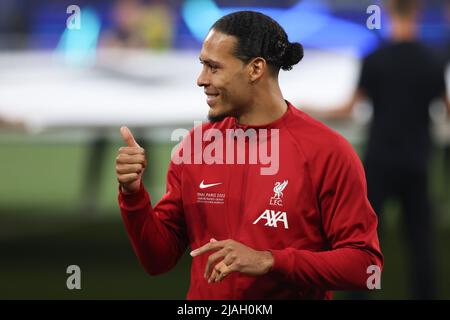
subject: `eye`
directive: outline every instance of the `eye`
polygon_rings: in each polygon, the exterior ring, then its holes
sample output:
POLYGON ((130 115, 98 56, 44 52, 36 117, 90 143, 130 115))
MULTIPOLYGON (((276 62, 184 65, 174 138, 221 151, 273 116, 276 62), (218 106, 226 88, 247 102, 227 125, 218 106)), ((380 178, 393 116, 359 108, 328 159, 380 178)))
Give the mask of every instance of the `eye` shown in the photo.
POLYGON ((200 64, 204 66, 205 68, 205 66, 212 71, 210 72, 212 73, 216 73, 219 68, 217 65, 210 63, 206 61, 200 61, 200 64))

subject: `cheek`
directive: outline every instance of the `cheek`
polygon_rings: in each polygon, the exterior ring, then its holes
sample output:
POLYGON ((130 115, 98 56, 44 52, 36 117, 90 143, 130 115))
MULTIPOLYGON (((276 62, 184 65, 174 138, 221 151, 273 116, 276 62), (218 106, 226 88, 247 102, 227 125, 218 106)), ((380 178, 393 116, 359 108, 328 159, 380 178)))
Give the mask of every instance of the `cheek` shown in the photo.
POLYGON ((240 72, 230 76, 226 75, 222 76, 218 76, 212 84, 220 91, 222 101, 226 103, 230 103, 234 105, 239 105, 247 100, 248 92, 248 83, 245 82, 244 74, 240 72))
POLYGON ((249 89, 247 83, 243 82, 242 79, 236 79, 231 85, 229 89, 229 95, 232 96, 233 100, 237 102, 242 102, 246 101, 248 96, 249 96, 249 89))

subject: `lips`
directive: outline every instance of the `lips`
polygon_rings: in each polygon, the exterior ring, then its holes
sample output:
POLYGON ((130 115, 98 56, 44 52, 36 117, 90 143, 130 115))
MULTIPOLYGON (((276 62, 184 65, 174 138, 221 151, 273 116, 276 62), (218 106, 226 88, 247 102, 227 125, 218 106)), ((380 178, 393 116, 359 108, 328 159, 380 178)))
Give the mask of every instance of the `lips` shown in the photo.
POLYGON ((215 101, 218 97, 219 95, 220 94, 216 93, 205 92, 205 93, 207 97, 207 101, 208 105, 210 105, 211 106, 215 101))

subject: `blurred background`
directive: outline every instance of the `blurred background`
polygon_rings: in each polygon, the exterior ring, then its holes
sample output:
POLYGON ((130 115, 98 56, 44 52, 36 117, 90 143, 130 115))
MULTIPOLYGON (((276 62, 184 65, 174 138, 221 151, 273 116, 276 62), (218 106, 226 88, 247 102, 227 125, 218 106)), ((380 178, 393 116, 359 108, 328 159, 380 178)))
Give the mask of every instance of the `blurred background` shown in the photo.
MULTIPOLYGON (((171 130, 181 127, 190 129, 196 121, 206 120, 207 108, 202 89, 196 87, 196 79, 201 68, 198 58, 201 43, 209 28, 218 18, 230 12, 248 9, 267 13, 284 27, 291 41, 299 41, 305 46, 305 58, 291 72, 281 72, 280 81, 284 96, 298 107, 315 106, 313 111, 324 112, 349 99, 357 84, 363 58, 387 40, 390 27, 385 11, 381 10, 381 29, 370 30, 366 23, 371 14, 366 11, 370 5, 384 5, 378 0, 340 0, 331 1, 309 0, 159 0, 75 1, 53 0, 0 0, 0 299, 53 299, 184 299, 189 283, 190 257, 186 255, 171 273, 155 277, 148 276, 140 266, 133 252, 121 220, 117 202, 117 185, 114 169, 117 148, 121 146, 119 131, 121 125, 128 125, 148 152, 149 164, 144 181, 155 204, 165 191, 165 176, 172 148, 178 141, 171 141, 171 130), (80 265, 82 290, 68 290, 66 268, 70 265, 80 265), (77 21, 77 9, 70 6, 76 4, 81 10, 77 21)), ((429 186, 435 238, 437 298, 450 299, 450 125, 442 102, 436 101, 430 105, 432 148, 429 170, 429 186)), ((382 289, 368 293, 367 299, 412 299, 408 250, 410 245, 405 239, 401 207, 397 199, 390 199, 382 210, 385 227, 380 237, 385 258, 382 289)), ((419 38, 435 52, 437 60, 445 71, 450 57, 450 1, 430 0, 423 3, 419 28, 419 38)), ((372 113, 371 101, 364 101, 345 119, 321 119, 349 140, 361 156, 364 152, 372 113)), ((336 292, 336 298, 344 299, 353 297, 349 292, 336 292)), ((448 86, 450 75, 445 72, 448 86)))

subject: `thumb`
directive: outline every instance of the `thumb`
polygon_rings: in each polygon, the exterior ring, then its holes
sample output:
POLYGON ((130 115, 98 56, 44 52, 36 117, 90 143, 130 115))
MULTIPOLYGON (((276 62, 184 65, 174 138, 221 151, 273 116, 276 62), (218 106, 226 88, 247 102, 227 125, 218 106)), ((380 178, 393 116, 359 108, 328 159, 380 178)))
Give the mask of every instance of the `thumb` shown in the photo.
POLYGON ((122 137, 126 144, 130 147, 140 147, 138 143, 135 140, 131 132, 128 127, 124 126, 120 128, 120 132, 122 137))

